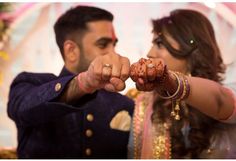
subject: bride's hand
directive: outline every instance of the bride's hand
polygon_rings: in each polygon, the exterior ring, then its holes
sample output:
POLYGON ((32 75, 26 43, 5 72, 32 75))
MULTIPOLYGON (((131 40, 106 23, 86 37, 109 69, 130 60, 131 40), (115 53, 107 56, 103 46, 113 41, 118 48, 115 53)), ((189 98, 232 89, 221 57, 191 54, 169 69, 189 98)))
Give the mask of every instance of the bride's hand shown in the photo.
POLYGON ((145 91, 152 91, 156 87, 157 83, 161 83, 161 81, 163 81, 164 74, 167 70, 163 60, 161 59, 156 58, 154 59, 147 59, 141 58, 139 61, 131 65, 130 72, 130 76, 132 80, 136 83, 136 87, 138 90, 145 91))

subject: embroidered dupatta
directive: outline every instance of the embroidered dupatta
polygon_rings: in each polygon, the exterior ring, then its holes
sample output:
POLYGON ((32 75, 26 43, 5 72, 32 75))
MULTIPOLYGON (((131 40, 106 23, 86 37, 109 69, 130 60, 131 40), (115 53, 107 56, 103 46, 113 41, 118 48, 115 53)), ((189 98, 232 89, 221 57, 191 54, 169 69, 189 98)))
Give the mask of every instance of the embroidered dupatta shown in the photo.
POLYGON ((153 93, 151 92, 144 92, 139 95, 136 99, 136 105, 134 113, 133 122, 133 134, 134 154, 134 158, 137 159, 170 159, 171 157, 171 145, 169 132, 168 127, 166 123, 160 124, 154 126, 151 120, 151 116, 153 112, 152 108, 153 102, 153 93))

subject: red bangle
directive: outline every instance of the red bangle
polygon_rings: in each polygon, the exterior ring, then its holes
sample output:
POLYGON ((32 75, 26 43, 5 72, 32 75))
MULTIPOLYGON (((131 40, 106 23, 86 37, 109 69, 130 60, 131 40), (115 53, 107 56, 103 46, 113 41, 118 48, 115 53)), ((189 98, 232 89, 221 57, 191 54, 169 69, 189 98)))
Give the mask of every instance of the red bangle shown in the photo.
POLYGON ((81 80, 81 77, 83 73, 80 73, 77 77, 78 84, 80 89, 85 93, 93 93, 95 91, 94 88, 90 87, 87 86, 86 88, 86 85, 83 84, 81 80))

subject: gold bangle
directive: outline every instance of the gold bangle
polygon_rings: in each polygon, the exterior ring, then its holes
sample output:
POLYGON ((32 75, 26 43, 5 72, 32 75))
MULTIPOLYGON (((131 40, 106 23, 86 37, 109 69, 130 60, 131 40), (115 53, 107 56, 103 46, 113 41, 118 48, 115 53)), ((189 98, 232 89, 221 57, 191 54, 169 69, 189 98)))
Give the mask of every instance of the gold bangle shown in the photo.
POLYGON ((183 93, 182 94, 177 100, 181 101, 182 100, 186 99, 187 95, 189 95, 188 89, 189 90, 187 86, 189 86, 188 83, 188 81, 185 75, 181 73, 177 72, 177 73, 180 77, 181 80, 182 78, 183 86, 183 93))
POLYGON ((184 76, 182 75, 183 88, 183 92, 179 99, 177 100, 181 101, 179 100, 183 100, 184 96, 185 98, 186 92, 186 82, 184 80, 184 76))
POLYGON ((176 91, 173 95, 169 96, 169 94, 167 91, 168 96, 163 96, 159 94, 160 97, 164 99, 170 99, 175 97, 178 93, 180 89, 180 80, 178 76, 175 72, 169 70, 169 72, 173 74, 176 78, 178 83, 178 86, 176 91))

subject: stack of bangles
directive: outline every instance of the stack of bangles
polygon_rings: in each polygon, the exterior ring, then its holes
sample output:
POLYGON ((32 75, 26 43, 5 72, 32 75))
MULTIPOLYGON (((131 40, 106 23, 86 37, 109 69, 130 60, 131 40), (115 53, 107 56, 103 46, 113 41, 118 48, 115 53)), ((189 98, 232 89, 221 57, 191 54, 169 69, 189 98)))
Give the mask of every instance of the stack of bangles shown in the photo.
POLYGON ((184 99, 188 98, 188 97, 190 93, 190 86, 188 81, 185 75, 179 72, 174 72, 169 70, 170 73, 176 77, 177 83, 177 87, 175 92, 174 93, 170 95, 168 91, 166 92, 166 96, 163 96, 163 95, 159 93, 160 97, 164 99, 171 99, 172 101, 172 109, 171 116, 173 116, 176 120, 180 120, 179 112, 180 110, 180 101, 184 100, 184 99))

